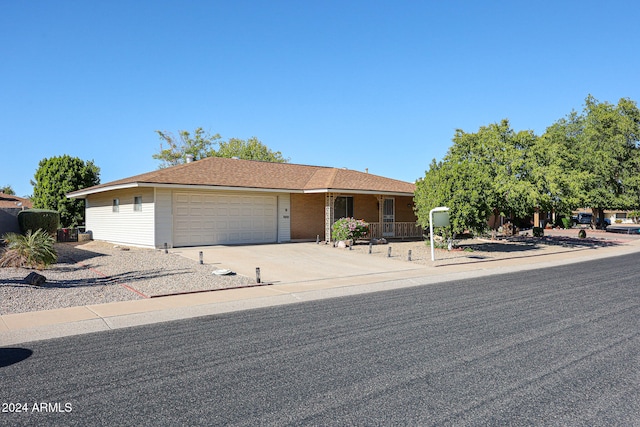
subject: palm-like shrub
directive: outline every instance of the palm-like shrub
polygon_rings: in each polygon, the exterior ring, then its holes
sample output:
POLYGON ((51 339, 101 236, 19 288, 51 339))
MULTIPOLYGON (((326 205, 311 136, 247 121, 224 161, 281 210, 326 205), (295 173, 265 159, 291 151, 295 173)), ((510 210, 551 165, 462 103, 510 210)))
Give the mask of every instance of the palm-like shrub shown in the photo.
POLYGON ((4 236, 7 245, 0 257, 0 267, 28 267, 41 269, 56 262, 57 260, 57 254, 54 247, 55 240, 51 235, 41 229, 39 229, 34 232, 30 230, 24 235, 13 233, 9 233, 4 236))

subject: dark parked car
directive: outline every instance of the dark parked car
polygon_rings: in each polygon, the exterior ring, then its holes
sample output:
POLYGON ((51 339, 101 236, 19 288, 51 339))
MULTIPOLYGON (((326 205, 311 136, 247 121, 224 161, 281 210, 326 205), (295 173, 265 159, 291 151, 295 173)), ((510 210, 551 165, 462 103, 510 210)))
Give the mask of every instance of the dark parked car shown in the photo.
POLYGON ((572 217, 573 223, 576 224, 587 224, 585 225, 591 224, 592 218, 594 216, 590 213, 578 213, 577 215, 572 217))
MULTIPOLYGON (((572 221, 574 225, 591 225, 593 216, 591 213, 578 213, 577 215, 572 217, 572 221)), ((596 218, 596 228, 607 228, 611 223, 611 219, 607 218, 604 219, 604 224, 601 224, 600 218, 596 218)))

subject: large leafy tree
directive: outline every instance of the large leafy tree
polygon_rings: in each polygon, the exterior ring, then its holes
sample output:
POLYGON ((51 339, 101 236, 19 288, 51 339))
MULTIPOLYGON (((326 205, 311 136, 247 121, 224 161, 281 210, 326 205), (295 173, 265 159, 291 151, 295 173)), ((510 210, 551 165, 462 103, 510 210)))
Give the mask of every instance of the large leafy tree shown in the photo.
POLYGON ((500 122, 481 127, 476 133, 467 133, 458 129, 453 139, 453 145, 444 160, 456 163, 464 161, 469 161, 475 164, 483 165, 483 169, 477 171, 487 175, 492 184, 485 197, 494 204, 493 208, 497 210, 501 215, 510 216, 526 216, 531 212, 536 202, 536 192, 531 180, 531 168, 532 164, 528 157, 529 151, 536 141, 536 136, 530 131, 515 132, 510 126, 509 121, 505 119, 500 122))
POLYGON ((448 206, 450 210, 450 220, 454 232, 461 232, 468 229, 480 232, 487 228, 487 218, 493 213, 509 216, 523 217, 531 214, 538 200, 536 187, 533 181, 533 162, 530 158, 530 149, 535 146, 537 138, 531 131, 514 132, 507 119, 500 122, 482 127, 476 133, 468 133, 461 130, 456 131, 452 146, 441 163, 432 162, 430 170, 426 172, 425 177, 417 182, 415 201, 417 214, 421 224, 427 226, 429 210, 437 206, 448 206))
POLYGON ((196 160, 211 156, 215 146, 222 137, 218 134, 211 134, 207 132, 202 128, 196 128, 193 134, 185 130, 180 131, 177 138, 169 132, 161 131, 156 131, 161 141, 160 151, 152 156, 155 159, 162 161, 161 167, 174 166, 186 162, 187 156, 190 155, 196 160))
POLYGON ((487 228, 487 219, 492 212, 493 206, 492 200, 488 196, 492 191, 492 184, 488 171, 487 165, 466 159, 457 162, 445 161, 437 163, 433 161, 424 177, 416 182, 414 201, 419 224, 426 228, 429 224, 429 213, 431 209, 441 206, 446 206, 450 208, 449 214, 451 229, 454 233, 461 233, 468 229, 480 232, 487 228))
POLYGON ((558 170, 548 174, 553 178, 558 198, 566 212, 579 207, 591 207, 594 212, 594 222, 598 216, 603 219, 605 209, 636 209, 640 202, 640 181, 638 177, 640 129, 640 112, 635 102, 628 99, 620 99, 617 105, 597 101, 593 96, 587 96, 582 114, 574 112, 550 126, 541 140, 549 142, 548 150, 557 154, 554 162, 558 170))
POLYGON ((9 195, 15 195, 15 191, 13 189, 10 185, 6 185, 1 187, 0 188, 0 193, 3 193, 9 195))
POLYGON ((536 206, 545 211, 550 211, 569 216, 572 210, 579 206, 586 176, 584 172, 577 168, 579 157, 573 137, 582 128, 582 118, 574 112, 565 118, 560 120, 548 128, 544 134, 536 140, 530 151, 529 160, 531 164, 531 180, 536 192, 536 206))
POLYGON ((247 141, 235 138, 231 138, 228 142, 219 142, 219 149, 212 153, 215 157, 225 157, 227 158, 236 157, 247 160, 257 160, 271 162, 286 163, 289 159, 284 158, 281 152, 272 150, 255 137, 251 137, 247 141))
POLYGON ((256 137, 252 137, 247 140, 232 138, 224 142, 219 134, 211 134, 198 127, 193 133, 186 131, 180 131, 177 138, 170 132, 156 131, 161 141, 160 151, 152 156, 153 158, 162 161, 161 167, 175 166, 186 162, 189 155, 193 156, 193 160, 198 160, 207 157, 237 157, 243 159, 285 163, 289 160, 283 157, 281 151, 274 151, 265 145, 256 137))
POLYGON ((638 169, 634 167, 640 139, 640 112, 634 102, 628 99, 621 99, 616 106, 606 102, 600 103, 590 95, 585 102, 583 131, 579 136, 576 148, 582 152, 579 168, 588 173, 585 184, 584 205, 592 208, 597 215, 602 216, 605 208, 614 209, 629 209, 636 207, 633 188, 636 184, 638 169))
POLYGON ((84 161, 78 158, 67 155, 57 157, 45 158, 39 162, 39 166, 31 183, 34 187, 32 200, 34 208, 39 208, 56 210, 60 213, 61 225, 65 227, 72 227, 84 223, 84 200, 66 198, 67 193, 89 187, 100 183, 99 174, 99 168, 91 161, 84 161))
POLYGON ((441 163, 432 162, 430 169, 417 183, 415 202, 419 221, 428 226, 428 211, 434 207, 444 205, 451 207, 450 215, 455 232, 464 229, 482 230, 486 225, 490 210, 505 216, 525 217, 531 214, 535 208, 567 214, 579 207, 590 206, 594 211, 594 221, 598 214, 602 217, 604 209, 640 209, 640 112, 635 102, 628 99, 621 99, 617 105, 601 103, 589 95, 582 113, 572 112, 549 127, 541 138, 528 131, 514 132, 506 120, 482 127, 475 134, 457 130, 452 145, 441 163))

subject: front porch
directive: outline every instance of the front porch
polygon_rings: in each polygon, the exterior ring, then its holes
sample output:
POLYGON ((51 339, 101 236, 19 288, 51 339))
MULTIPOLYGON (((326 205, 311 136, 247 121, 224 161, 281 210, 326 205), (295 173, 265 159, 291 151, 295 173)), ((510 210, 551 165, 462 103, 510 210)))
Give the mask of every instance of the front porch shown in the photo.
POLYGON ((325 241, 329 243, 332 239, 331 234, 333 222, 344 217, 352 217, 363 220, 368 223, 370 227, 367 238, 408 239, 423 238, 423 228, 417 223, 417 219, 413 210, 413 197, 399 194, 371 194, 365 195, 359 194, 325 193, 325 241))

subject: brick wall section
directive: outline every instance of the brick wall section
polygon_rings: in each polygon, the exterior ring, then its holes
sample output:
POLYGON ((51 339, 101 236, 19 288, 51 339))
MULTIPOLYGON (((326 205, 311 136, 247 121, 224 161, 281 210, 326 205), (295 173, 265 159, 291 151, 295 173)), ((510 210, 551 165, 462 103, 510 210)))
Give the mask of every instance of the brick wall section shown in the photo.
POLYGON ((357 219, 361 219, 369 223, 374 222, 378 222, 379 218, 378 209, 378 201, 376 196, 372 195, 353 195, 354 213, 354 217, 357 219))
POLYGON ((403 197, 395 197, 395 222, 417 222, 417 217, 413 209, 413 197, 401 196, 403 197))
POLYGON ((300 194, 292 193, 290 198, 291 206, 291 240, 315 240, 319 234, 320 240, 324 240, 325 231, 324 227, 325 197, 325 193, 313 194, 300 194))
MULTIPOLYGON (((318 235, 322 241, 324 237, 325 194, 299 194, 291 193, 291 240, 315 240, 318 235)), ((354 203, 354 217, 369 222, 377 223, 379 219, 378 206, 378 198, 374 195, 352 195, 354 203)), ((395 206, 396 222, 416 222, 417 218, 413 210, 413 196, 401 197, 395 196, 395 206)))

